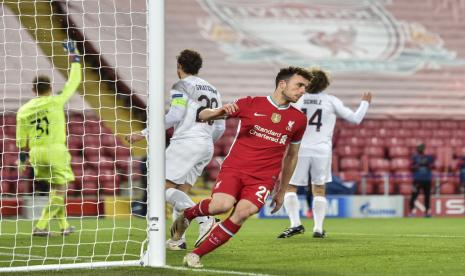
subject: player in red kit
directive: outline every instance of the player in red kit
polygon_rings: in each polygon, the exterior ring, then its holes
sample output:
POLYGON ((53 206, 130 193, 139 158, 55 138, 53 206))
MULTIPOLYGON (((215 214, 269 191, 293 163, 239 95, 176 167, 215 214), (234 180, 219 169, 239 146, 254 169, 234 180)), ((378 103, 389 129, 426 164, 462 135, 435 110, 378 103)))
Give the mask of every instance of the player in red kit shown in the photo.
POLYGON ((205 109, 199 113, 199 118, 204 121, 208 121, 228 117, 236 117, 240 119, 238 133, 229 153, 223 163, 217 181, 212 190, 212 197, 203 200, 195 206, 185 209, 184 213, 175 220, 171 228, 171 235, 173 240, 180 239, 187 228, 191 220, 199 216, 215 215, 229 212, 233 208, 235 209, 228 218, 217 225, 200 245, 200 246, 184 257, 184 264, 190 267, 199 268, 203 266, 200 262, 200 258, 228 241, 240 228, 247 218, 256 213, 263 206, 268 195, 274 190, 272 201, 274 206, 273 213, 279 210, 282 206, 286 189, 296 165, 299 146, 307 124, 306 116, 289 103, 295 103, 304 93, 312 78, 311 74, 304 69, 296 67, 288 67, 280 70, 276 77, 276 88, 272 95, 267 97, 248 97, 240 99, 235 102, 216 109, 205 109), (274 187, 280 173, 282 167, 282 178, 279 187, 274 187))

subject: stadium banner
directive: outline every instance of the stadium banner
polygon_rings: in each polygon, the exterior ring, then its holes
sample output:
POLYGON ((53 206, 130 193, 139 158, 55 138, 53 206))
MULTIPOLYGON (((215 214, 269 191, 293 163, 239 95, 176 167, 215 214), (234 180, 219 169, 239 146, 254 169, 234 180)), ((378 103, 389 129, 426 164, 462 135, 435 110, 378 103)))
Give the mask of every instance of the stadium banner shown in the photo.
MULTIPOLYGON (((444 195, 440 196, 431 196, 431 213, 433 217, 465 217, 465 195, 444 195)), ((419 196, 415 205, 417 207, 416 216, 424 216, 424 200, 422 196, 419 196)), ((404 202, 405 210, 405 216, 408 216, 410 211, 408 205, 409 205, 410 197, 406 197, 404 202)))
POLYGON ((395 217, 403 217, 404 211, 404 197, 400 195, 396 195, 394 196, 352 196, 351 212, 350 217, 359 218, 372 218, 395 217))
MULTIPOLYGON (((399 195, 400 196, 350 196, 346 195, 342 196, 328 195, 327 198, 328 202, 327 209, 327 217, 340 218, 360 218, 401 217, 404 215, 404 197, 399 195)), ((257 218, 287 218, 287 214, 284 207, 274 214, 270 214, 273 208, 270 207, 271 199, 269 197, 265 205, 258 214, 257 218)), ((305 217, 308 207, 304 196, 299 196, 300 208, 300 216, 305 217)))

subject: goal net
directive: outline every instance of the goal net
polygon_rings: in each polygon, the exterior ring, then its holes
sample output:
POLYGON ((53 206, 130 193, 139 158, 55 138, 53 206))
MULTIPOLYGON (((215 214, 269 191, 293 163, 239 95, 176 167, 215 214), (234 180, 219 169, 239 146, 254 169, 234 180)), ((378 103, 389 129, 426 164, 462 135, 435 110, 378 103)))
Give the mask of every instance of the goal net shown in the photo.
MULTIPOLYGON (((131 144, 124 140, 128 134, 137 132, 146 127, 148 95, 148 16, 150 6, 144 1, 89 0, 73 1, 37 1, 5 0, 0 5, 1 16, 0 23, 0 81, 2 97, 0 112, 0 146, 1 158, 0 195, 0 272, 90 267, 136 265, 164 265, 164 214, 164 207, 149 204, 152 211, 147 212, 147 194, 164 194, 147 188, 147 165, 161 160, 147 161, 147 147, 146 138, 131 144), (65 94, 71 80, 76 60, 70 59, 62 43, 74 39, 80 53, 82 78, 76 91, 63 105, 66 146, 71 158, 60 149, 60 122, 50 120, 50 114, 61 108, 57 101, 45 106, 34 100, 41 81, 33 82, 37 76, 48 76, 53 97, 65 94), (18 110, 26 105, 32 111, 25 116, 28 126, 18 119, 18 110), (23 128, 28 130, 28 144, 22 147, 18 140, 23 128), (48 139, 59 144, 41 145, 30 140, 48 139), (151 248, 160 248, 159 252, 146 251, 151 248), (29 160, 22 154, 29 151, 29 160), (66 168, 71 168, 72 174, 66 168)), ((163 173, 154 172, 149 175, 158 188, 163 189, 161 182, 163 173)), ((163 1, 156 1, 163 9, 163 1)), ((164 202, 164 197, 156 201, 164 202)))

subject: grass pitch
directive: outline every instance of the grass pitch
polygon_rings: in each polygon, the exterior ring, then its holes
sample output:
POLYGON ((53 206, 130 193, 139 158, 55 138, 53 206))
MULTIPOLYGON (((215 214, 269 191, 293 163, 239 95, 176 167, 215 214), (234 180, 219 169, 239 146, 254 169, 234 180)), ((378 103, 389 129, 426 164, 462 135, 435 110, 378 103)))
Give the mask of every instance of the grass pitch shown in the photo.
MULTIPOLYGON (((186 270, 178 270, 185 252, 167 252, 167 264, 175 268, 159 269, 137 267, 85 270, 68 270, 55 272, 47 271, 49 275, 220 275, 255 275, 259 274, 280 275, 465 275, 465 219, 434 218, 430 219, 416 218, 404 219, 327 219, 325 224, 328 235, 327 239, 315 239, 311 237, 312 221, 304 219, 304 225, 309 232, 286 239, 276 239, 277 235, 288 225, 288 220, 266 220, 250 219, 229 243, 203 258, 205 269, 200 271, 186 270)), ((62 263, 89 261, 94 254, 93 261, 112 260, 135 260, 139 254, 141 243, 145 237, 145 221, 137 218, 132 220, 94 219, 85 219, 74 224, 80 231, 66 238, 58 235, 50 238, 31 237, 32 222, 1 221, 0 244, 0 266, 8 266, 15 253, 14 265, 24 265, 31 255, 35 257, 28 264, 38 264, 41 256, 47 256, 45 264, 58 263, 60 257, 62 263), (19 230, 21 234, 16 236, 10 235, 19 230), (7 250, 15 246, 20 249, 7 250)), ((187 235, 190 249, 196 238, 197 226, 194 222, 187 235)), ((44 275, 44 271, 29 273, 8 273, 8 275, 44 275)))

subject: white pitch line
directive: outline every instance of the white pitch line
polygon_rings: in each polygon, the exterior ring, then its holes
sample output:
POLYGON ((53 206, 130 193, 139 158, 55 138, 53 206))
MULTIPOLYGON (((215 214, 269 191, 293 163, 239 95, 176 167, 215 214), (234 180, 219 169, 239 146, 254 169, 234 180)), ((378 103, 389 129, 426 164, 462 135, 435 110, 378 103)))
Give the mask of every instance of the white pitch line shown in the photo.
MULTIPOLYGON (((270 274, 262 274, 246 272, 234 271, 223 270, 205 269, 196 269, 184 267, 168 266, 164 266, 163 268, 175 270, 190 271, 201 272, 216 273, 224 275, 233 275, 256 276, 274 276, 270 274)), ((31 258, 44 259, 44 256, 35 255, 21 254, 15 254, 4 252, 0 252, 0 256, 15 256, 20 257, 31 258)), ((57 260, 70 259, 76 259, 73 257, 47 257, 47 259, 57 260)))
POLYGON ((402 237, 423 238, 457 238, 462 239, 460 238, 465 238, 465 236, 461 235, 440 235, 420 234, 383 234, 363 233, 355 233, 335 232, 330 232, 333 234, 338 235, 342 235, 363 236, 373 236, 394 237, 402 237))
POLYGON ((5 252, 0 252, 0 256, 11 256, 16 257, 31 258, 44 260, 42 259, 60 260, 65 260, 69 259, 78 260, 82 260, 81 258, 69 257, 53 257, 49 256, 45 257, 46 256, 34 255, 24 254, 14 253, 16 254, 5 252))
POLYGON ((201 272, 216 273, 224 275, 237 275, 256 276, 274 276, 270 274, 262 274, 246 272, 234 271, 224 270, 204 269, 197 269, 184 267, 170 266, 164 266, 163 268, 176 270, 189 271, 201 272))

